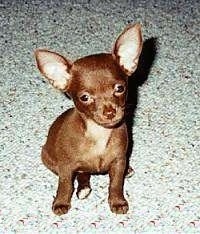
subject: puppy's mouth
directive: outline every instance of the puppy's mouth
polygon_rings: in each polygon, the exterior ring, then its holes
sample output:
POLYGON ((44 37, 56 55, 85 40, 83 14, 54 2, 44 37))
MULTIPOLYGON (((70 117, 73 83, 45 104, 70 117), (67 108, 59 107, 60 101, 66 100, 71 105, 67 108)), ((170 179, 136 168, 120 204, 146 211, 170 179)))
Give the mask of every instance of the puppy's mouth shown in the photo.
POLYGON ((103 126, 105 128, 115 128, 119 126, 123 123, 124 119, 125 118, 121 118, 113 120, 108 121, 108 120, 105 121, 101 120, 103 121, 97 120, 94 119, 95 122, 99 125, 103 126))
POLYGON ((121 125, 122 121, 121 119, 120 121, 116 121, 112 123, 104 123, 100 125, 103 126, 105 128, 115 128, 121 125))

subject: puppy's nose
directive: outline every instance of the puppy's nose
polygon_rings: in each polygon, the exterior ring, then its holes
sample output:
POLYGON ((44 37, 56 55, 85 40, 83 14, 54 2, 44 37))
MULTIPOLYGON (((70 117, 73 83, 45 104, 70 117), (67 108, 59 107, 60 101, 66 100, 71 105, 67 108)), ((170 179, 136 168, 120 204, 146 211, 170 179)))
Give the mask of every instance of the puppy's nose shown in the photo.
POLYGON ((110 105, 108 106, 104 106, 103 115, 108 119, 113 119, 115 117, 116 113, 116 109, 114 108, 110 105))

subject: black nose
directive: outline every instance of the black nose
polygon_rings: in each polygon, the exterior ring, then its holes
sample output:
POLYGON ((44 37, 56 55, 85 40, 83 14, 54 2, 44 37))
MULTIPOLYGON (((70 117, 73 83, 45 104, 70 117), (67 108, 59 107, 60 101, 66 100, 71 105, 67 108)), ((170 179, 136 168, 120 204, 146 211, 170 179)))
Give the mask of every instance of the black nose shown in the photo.
POLYGON ((110 105, 109 106, 105 106, 103 111, 103 115, 108 119, 113 119, 115 117, 116 113, 116 109, 114 108, 110 105))

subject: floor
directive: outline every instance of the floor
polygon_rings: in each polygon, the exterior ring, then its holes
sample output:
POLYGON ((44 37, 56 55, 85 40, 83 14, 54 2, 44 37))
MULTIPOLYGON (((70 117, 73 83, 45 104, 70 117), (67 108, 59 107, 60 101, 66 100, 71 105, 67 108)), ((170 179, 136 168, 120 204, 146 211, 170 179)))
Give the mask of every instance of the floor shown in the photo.
POLYGON ((63 1, 21 0, 1 0, 0 5, 0 104, 1 108, 0 119, 0 233, 186 233, 200 233, 200 113, 200 33, 199 29, 200 21, 200 1, 177 0, 173 1, 139 0, 114 1, 86 0, 63 1), (129 202, 129 212, 125 215, 116 215, 111 213, 107 201, 108 175, 94 176, 91 181, 93 190, 87 200, 78 200, 74 195, 72 201, 72 207, 68 214, 58 217, 52 213, 51 204, 56 191, 57 183, 57 178, 43 166, 40 157, 41 148, 45 141, 49 127, 57 116, 74 104, 64 95, 56 90, 41 77, 36 67, 33 52, 37 48, 46 48, 59 52, 72 60, 90 54, 110 51, 117 36, 128 23, 140 22, 142 25, 144 44, 139 67, 130 83, 128 103, 130 103, 129 124, 130 135, 134 139, 133 147, 130 151, 130 164, 134 167, 135 173, 133 177, 126 179, 124 187, 125 195, 129 202), (137 104, 136 109, 132 110, 133 104, 137 104))

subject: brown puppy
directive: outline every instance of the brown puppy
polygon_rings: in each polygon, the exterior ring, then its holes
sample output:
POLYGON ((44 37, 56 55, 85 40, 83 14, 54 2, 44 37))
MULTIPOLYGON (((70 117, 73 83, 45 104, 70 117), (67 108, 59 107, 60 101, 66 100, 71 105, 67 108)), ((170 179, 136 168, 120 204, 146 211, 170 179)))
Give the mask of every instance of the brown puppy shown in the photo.
POLYGON ((139 24, 135 24, 127 27, 121 34, 116 41, 111 55, 105 53, 92 55, 79 59, 72 63, 71 61, 56 53, 41 49, 36 50, 35 54, 38 68, 54 87, 68 93, 74 101, 75 107, 67 111, 57 118, 49 130, 47 141, 42 150, 42 160, 46 167, 59 176, 59 181, 57 194, 52 207, 54 214, 61 215, 67 213, 70 207, 70 203, 73 190, 73 178, 77 177, 78 182, 77 195, 80 199, 86 198, 91 191, 90 184, 90 175, 94 173, 101 173, 108 172, 110 177, 109 194, 108 200, 112 212, 119 214, 125 214, 128 210, 128 204, 124 197, 123 192, 124 177, 126 164, 126 154, 128 141, 127 136, 127 130, 124 121, 124 113, 126 101, 128 77, 136 70, 142 47, 142 41, 141 28, 139 24))

